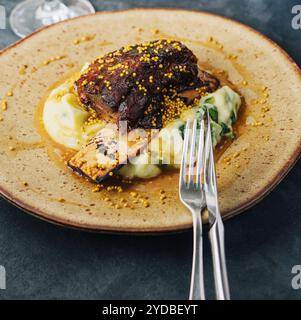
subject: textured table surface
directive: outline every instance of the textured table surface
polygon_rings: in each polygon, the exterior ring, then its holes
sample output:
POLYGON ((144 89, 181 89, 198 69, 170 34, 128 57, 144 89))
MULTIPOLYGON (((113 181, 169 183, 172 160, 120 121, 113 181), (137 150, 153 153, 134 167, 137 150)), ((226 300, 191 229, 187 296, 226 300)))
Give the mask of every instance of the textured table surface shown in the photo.
MULTIPOLYGON (((192 232, 161 236, 124 236, 86 233, 62 228, 36 219, 24 213, 4 200, 0 200, 0 264, 6 268, 7 278, 7 290, 0 290, 0 299, 170 299, 186 299, 188 295, 191 269, 192 239, 192 232)), ((237 217, 225 223, 226 233, 226 247, 232 297, 236 299, 301 299, 301 290, 296 291, 291 288, 292 266, 301 264, 301 163, 299 162, 282 183, 260 204, 237 217)), ((156 0, 101 0, 92 2, 97 10, 113 10, 134 7, 178 7, 209 11, 233 18, 254 27, 278 43, 301 65, 301 30, 296 31, 291 28, 291 7, 301 1, 279 0, 193 0, 182 1, 168 0, 164 1, 156 0)), ((207 273, 206 282, 208 297, 213 298, 211 267, 208 240, 205 238, 205 269, 207 273)), ((0 30, 0 50, 18 39, 8 27, 7 30, 0 30)), ((8 14, 19 1, 0 0, 0 4, 5 6, 8 14)))

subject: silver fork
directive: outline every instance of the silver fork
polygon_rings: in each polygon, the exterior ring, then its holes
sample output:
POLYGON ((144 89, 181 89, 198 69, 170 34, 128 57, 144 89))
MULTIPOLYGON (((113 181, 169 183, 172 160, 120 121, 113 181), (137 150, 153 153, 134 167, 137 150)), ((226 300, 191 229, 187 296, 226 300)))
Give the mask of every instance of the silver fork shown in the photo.
POLYGON ((205 137, 205 120, 201 119, 199 135, 197 133, 197 120, 194 120, 192 132, 191 129, 191 121, 188 121, 186 125, 182 161, 181 166, 179 187, 180 199, 188 209, 192 212, 193 224, 193 234, 194 244, 192 270, 190 293, 189 300, 205 300, 202 244, 202 222, 201 213, 207 205, 209 217, 209 226, 210 224, 209 236, 212 254, 216 295, 218 300, 226 300, 230 299, 225 257, 224 242, 224 229, 219 209, 215 170, 212 144, 210 118, 208 109, 205 114, 207 117, 207 128, 205 137), (186 161, 189 156, 189 162, 186 161))
POLYGON ((230 300, 230 296, 226 263, 224 236, 224 228, 219 207, 217 185, 213 149, 212 143, 211 128, 209 112, 207 108, 207 128, 205 150, 204 154, 205 158, 204 165, 204 188, 207 208, 208 212, 210 229, 209 230, 209 237, 211 248, 213 263, 213 268, 216 296, 217 300, 230 300))
POLYGON ((201 179, 203 163, 204 135, 204 120, 201 121, 200 126, 200 134, 198 143, 197 141, 197 121, 193 121, 193 128, 191 132, 191 121, 188 120, 186 124, 183 150, 183 154, 180 173, 179 188, 180 199, 183 203, 192 213, 193 227, 193 256, 191 280, 189 300, 205 300, 203 265, 202 223, 201 214, 206 205, 206 202, 201 179), (197 155, 196 169, 195 165, 196 155, 197 155))

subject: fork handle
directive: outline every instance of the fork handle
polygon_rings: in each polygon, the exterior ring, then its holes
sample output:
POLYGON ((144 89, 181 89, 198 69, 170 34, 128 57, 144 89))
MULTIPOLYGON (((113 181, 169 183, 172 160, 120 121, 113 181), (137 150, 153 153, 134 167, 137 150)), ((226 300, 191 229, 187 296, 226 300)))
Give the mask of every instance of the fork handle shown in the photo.
POLYGON ((198 211, 192 211, 193 227, 193 258, 192 267, 191 282, 189 300, 205 300, 204 278, 203 265, 203 251, 202 230, 202 226, 201 213, 198 211))
POLYGON ((218 218, 210 229, 209 233, 209 237, 211 246, 213 265, 213 269, 215 285, 216 296, 217 300, 230 300, 230 296, 228 280, 226 264, 225 250, 224 241, 224 231, 223 222, 218 218))

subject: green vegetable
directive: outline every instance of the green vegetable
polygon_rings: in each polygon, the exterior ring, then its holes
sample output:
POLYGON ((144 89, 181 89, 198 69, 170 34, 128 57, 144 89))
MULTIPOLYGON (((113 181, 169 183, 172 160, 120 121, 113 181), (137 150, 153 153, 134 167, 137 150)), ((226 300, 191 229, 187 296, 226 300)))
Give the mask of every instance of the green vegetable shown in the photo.
POLYGON ((216 107, 214 106, 208 109, 209 111, 210 116, 212 120, 218 123, 218 112, 216 107))
POLYGON ((186 124, 182 124, 179 128, 179 131, 181 135, 182 139, 184 139, 184 135, 186 124))
POLYGON ((213 133, 215 136, 213 140, 217 143, 219 143, 222 137, 233 138, 234 136, 232 125, 237 121, 237 113, 240 106, 241 102, 240 96, 229 87, 225 86, 203 98, 200 103, 199 108, 200 112, 204 112, 208 109, 212 121, 212 125, 215 129, 213 133))
POLYGON ((217 123, 211 120, 211 125, 212 139, 213 147, 214 147, 219 143, 221 139, 221 135, 222 127, 217 123))
POLYGON ((220 124, 222 128, 221 134, 222 136, 226 136, 230 131, 231 133, 231 130, 225 123, 221 122, 220 124))
POLYGON ((206 97, 204 98, 203 103, 205 104, 209 104, 214 105, 215 101, 215 99, 212 95, 208 97, 206 97))
POLYGON ((230 117, 232 126, 236 121, 237 119, 236 120, 236 115, 234 111, 233 110, 230 117))
POLYGON ((220 124, 222 128, 221 135, 223 137, 227 137, 232 139, 234 138, 234 134, 232 128, 228 127, 225 123, 221 122, 220 124))

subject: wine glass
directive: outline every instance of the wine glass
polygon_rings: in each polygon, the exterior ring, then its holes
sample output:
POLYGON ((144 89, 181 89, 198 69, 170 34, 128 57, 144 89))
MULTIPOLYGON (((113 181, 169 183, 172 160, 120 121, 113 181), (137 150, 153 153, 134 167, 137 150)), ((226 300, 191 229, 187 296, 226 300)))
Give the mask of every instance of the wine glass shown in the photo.
POLYGON ((25 0, 18 4, 13 10, 10 16, 10 24, 13 31, 20 37, 25 37, 41 27, 45 26, 70 18, 90 13, 94 13, 95 11, 91 3, 87 0, 63 0, 65 1, 57 0, 25 0))

